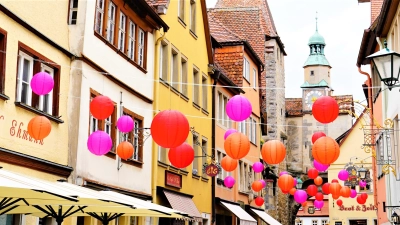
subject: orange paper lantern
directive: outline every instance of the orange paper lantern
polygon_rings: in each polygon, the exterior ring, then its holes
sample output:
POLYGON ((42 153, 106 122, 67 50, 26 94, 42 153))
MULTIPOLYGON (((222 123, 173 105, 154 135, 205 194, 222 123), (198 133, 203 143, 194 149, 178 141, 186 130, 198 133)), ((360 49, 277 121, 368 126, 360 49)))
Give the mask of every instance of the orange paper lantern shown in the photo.
POLYGON ((306 201, 302 203, 302 207, 304 208, 308 205, 307 201, 306 201))
POLYGON ((350 197, 351 191, 351 189, 349 187, 345 186, 343 187, 342 187, 340 191, 340 195, 345 198, 346 198, 350 197))
POLYGON ((333 182, 335 183, 331 183, 329 186, 329 190, 333 197, 334 196, 340 196, 341 185, 339 183, 333 182))
POLYGON ((221 166, 225 171, 230 172, 236 169, 236 168, 238 164, 238 160, 232 159, 231 157, 227 156, 226 156, 222 158, 221 162, 221 166))
POLYGON ((318 186, 319 186, 323 183, 323 179, 319 176, 318 176, 314 179, 314 183, 318 186))
POLYGON ((295 188, 293 188, 289 190, 289 194, 292 195, 294 195, 297 189, 295 188))
POLYGON ((286 151, 285 147, 282 142, 275 140, 270 140, 263 144, 261 153, 264 161, 269 164, 278 164, 284 160, 286 155, 286 151))
POLYGON ((252 189, 256 192, 258 192, 262 190, 263 186, 263 185, 260 181, 256 180, 258 181, 254 181, 252 184, 252 189))
POLYGON ((294 185, 294 181, 292 176, 288 174, 284 174, 278 178, 278 185, 282 191, 282 192, 287 193, 292 189, 294 185))
POLYGON ((42 140, 48 136, 50 134, 51 130, 51 122, 44 116, 37 116, 33 118, 32 118, 28 124, 28 132, 30 136, 36 140, 42 140))
POLYGON ((132 157, 134 150, 134 148, 132 144, 126 141, 122 142, 117 146, 117 148, 116 152, 118 156, 122 159, 126 160, 132 157))
POLYGON ((320 163, 327 165, 332 163, 336 161, 339 156, 340 152, 340 149, 338 143, 333 139, 329 137, 320 137, 315 143, 312 148, 312 154, 315 160, 316 160, 320 163))
POLYGON ((247 136, 241 133, 237 132, 238 133, 232 133, 232 134, 228 136, 224 143, 224 148, 226 152, 226 154, 232 158, 233 159, 240 159, 247 155, 250 150, 250 144, 249 140, 247 136))

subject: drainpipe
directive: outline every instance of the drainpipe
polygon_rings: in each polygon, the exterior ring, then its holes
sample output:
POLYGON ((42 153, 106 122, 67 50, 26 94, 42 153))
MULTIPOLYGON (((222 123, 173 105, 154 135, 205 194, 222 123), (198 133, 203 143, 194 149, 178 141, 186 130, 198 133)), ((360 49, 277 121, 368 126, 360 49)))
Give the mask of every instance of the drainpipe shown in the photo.
MULTIPOLYGON (((372 86, 371 76, 367 73, 363 71, 362 71, 360 66, 358 66, 358 72, 366 76, 367 76, 368 96, 368 104, 370 109, 371 129, 373 129, 374 120, 373 113, 372 86)), ((373 186, 374 204, 376 208, 378 207, 377 194, 377 169, 376 160, 373 159, 372 162, 372 168, 374 176, 373 177, 373 186)), ((374 137, 373 135, 371 140, 373 143, 375 142, 374 137)), ((375 151, 375 147, 373 146, 372 145, 373 151, 375 151)))

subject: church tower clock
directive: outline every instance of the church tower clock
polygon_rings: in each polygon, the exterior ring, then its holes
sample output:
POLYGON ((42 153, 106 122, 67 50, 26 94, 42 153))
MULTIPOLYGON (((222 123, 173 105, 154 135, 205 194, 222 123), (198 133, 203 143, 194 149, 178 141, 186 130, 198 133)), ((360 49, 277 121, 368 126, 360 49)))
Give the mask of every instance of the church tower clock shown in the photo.
POLYGON ((324 51, 326 46, 324 38, 318 33, 317 18, 316 19, 316 30, 313 36, 311 36, 308 43, 310 51, 309 56, 303 67, 304 69, 304 83, 300 86, 303 90, 303 112, 308 112, 312 110, 312 106, 318 97, 322 96, 331 95, 331 88, 330 71, 331 67, 327 59, 326 59, 324 51))

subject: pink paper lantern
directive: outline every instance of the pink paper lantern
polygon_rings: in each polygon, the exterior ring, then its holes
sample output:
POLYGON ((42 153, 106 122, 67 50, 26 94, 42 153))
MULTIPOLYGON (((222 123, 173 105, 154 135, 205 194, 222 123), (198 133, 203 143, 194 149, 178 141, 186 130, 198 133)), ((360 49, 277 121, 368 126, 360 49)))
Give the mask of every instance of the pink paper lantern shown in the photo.
POLYGON ((237 122, 239 122, 245 120, 250 116, 252 112, 252 108, 251 104, 247 98, 241 95, 235 95, 235 96, 231 98, 228 102, 226 106, 226 112, 229 118, 237 122))
POLYGON ((45 72, 40 72, 36 74, 35 74, 31 80, 30 85, 33 92, 38 95, 45 95, 49 93, 53 89, 54 85, 54 81, 51 75, 45 72))
POLYGON ((357 195, 357 191, 353 189, 351 189, 350 197, 353 198, 355 198, 357 195))
POLYGON ((233 186, 235 183, 235 179, 231 176, 227 176, 224 180, 224 185, 229 188, 233 187, 233 186))
POLYGON ((256 163, 253 163, 252 167, 254 172, 257 173, 259 173, 263 171, 264 170, 264 166, 263 163, 259 162, 254 162, 256 163))
POLYGON ((315 208, 321 209, 324 205, 324 201, 323 200, 319 201, 321 200, 315 200, 314 203, 315 208))
POLYGON ((294 195, 294 198, 297 203, 301 204, 307 200, 308 196, 306 192, 307 191, 301 190, 297 190, 294 195))
POLYGON ((313 164, 315 168, 316 169, 320 172, 322 172, 326 171, 329 167, 331 165, 327 165, 317 162, 319 161, 313 160, 313 164))
POLYGON ((348 170, 343 169, 341 170, 340 170, 338 174, 338 178, 343 181, 347 180, 349 176, 348 172, 346 171, 348 170))
POLYGON ((224 136, 224 140, 226 140, 226 139, 230 134, 235 133, 238 131, 235 129, 229 129, 225 132, 224 136))
POLYGON ((266 184, 266 182, 262 179, 258 180, 262 183, 262 187, 265 188, 266 184))
POLYGON ((366 182, 362 180, 359 181, 359 186, 363 188, 366 187, 366 182))
POLYGON ((111 138, 106 132, 102 131, 95 131, 97 132, 93 132, 89 137, 87 142, 87 146, 90 152, 95 155, 99 156, 103 155, 107 153, 111 150, 112 146, 112 140, 111 138))
POLYGON ((287 171, 283 171, 279 173, 279 176, 281 176, 285 174, 289 174, 288 173, 287 171))
POLYGON ((117 122, 117 126, 120 131, 124 133, 127 133, 132 131, 134 127, 134 123, 133 119, 130 116, 124 115, 120 117, 117 122))

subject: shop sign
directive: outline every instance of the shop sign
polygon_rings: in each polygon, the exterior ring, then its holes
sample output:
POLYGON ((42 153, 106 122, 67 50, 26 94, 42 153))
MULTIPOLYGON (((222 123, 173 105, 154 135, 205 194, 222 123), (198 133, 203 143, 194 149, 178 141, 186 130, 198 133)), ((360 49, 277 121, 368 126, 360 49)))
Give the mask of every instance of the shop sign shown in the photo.
POLYGON ((361 211, 359 212, 373 211, 377 210, 376 207, 375 207, 371 204, 368 206, 364 205, 360 205, 354 206, 354 205, 346 207, 347 206, 342 205, 339 209, 341 211, 361 211))
POLYGON ((216 165, 212 164, 208 165, 205 169, 206 174, 211 177, 213 177, 217 175, 218 175, 219 171, 219 169, 216 165))
MULTIPOLYGON (((25 122, 19 122, 16 120, 12 120, 11 125, 9 131, 10 136, 11 136, 27 141, 42 145, 44 145, 44 144, 43 140, 36 140, 29 135, 27 128, 27 126, 25 130, 24 123, 25 122)), ((0 117, 0 120, 4 120, 4 116, 2 114, 0 117)))
POLYGON ((165 185, 177 188, 182 188, 182 176, 178 174, 176 174, 166 170, 165 173, 165 185))
POLYGON ((342 225, 342 222, 340 221, 335 221, 335 225, 342 225))
POLYGON ((309 206, 308 209, 308 214, 314 214, 315 212, 315 207, 313 206, 309 206))

